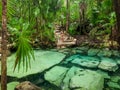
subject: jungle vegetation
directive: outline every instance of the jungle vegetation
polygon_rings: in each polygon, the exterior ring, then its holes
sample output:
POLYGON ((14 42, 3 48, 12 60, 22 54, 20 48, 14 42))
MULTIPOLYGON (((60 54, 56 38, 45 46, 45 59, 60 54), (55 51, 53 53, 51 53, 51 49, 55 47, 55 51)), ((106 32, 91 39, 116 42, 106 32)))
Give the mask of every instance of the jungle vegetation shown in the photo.
MULTIPOLYGON (((86 36, 90 38, 92 40, 97 42, 98 41, 103 42, 103 40, 107 40, 107 43, 111 42, 111 43, 108 48, 115 48, 119 49, 120 43, 120 11, 119 13, 120 5, 120 0, 0 0, 0 33, 2 38, 1 45, 2 49, 1 51, 2 55, 1 62, 1 75, 2 73, 1 80, 1 90, 7 90, 6 86, 7 80, 6 76, 7 76, 6 70, 7 70, 6 64, 7 54, 6 52, 8 48, 16 51, 16 60, 14 69, 15 69, 17 64, 19 65, 22 59, 26 67, 26 71, 30 64, 30 59, 32 54, 32 58, 34 58, 33 48, 51 48, 55 47, 55 42, 54 33, 53 35, 55 24, 60 25, 62 29, 64 29, 72 36, 77 38, 79 42, 83 42, 84 40, 83 41, 79 39, 82 36, 86 36), (12 44, 12 47, 7 47, 9 42, 10 43, 12 44), (114 44, 114 42, 116 43, 118 44, 114 44)), ((78 47, 81 44, 81 43, 78 43, 78 47)), ((100 47, 99 44, 98 47, 100 47)))

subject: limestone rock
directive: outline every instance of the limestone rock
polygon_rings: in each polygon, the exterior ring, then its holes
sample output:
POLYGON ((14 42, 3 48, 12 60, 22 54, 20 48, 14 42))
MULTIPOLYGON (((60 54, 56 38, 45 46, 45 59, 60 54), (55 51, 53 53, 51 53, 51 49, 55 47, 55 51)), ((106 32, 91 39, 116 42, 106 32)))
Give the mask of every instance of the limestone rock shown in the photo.
POLYGON ((120 76, 111 76, 111 81, 116 83, 120 83, 120 76))
POLYGON ((118 67, 117 63, 113 60, 109 58, 100 58, 102 59, 98 67, 98 68, 109 71, 115 71, 119 68, 118 67))
POLYGON ((100 74, 94 71, 89 70, 80 68, 78 67, 73 66, 73 67, 69 69, 70 68, 67 68, 59 66, 56 66, 54 67, 50 70, 46 72, 45 76, 44 76, 46 80, 55 85, 62 88, 60 89, 63 90, 72 90, 70 89, 75 90, 103 90, 104 81, 104 77, 100 74), (76 88, 78 89, 75 89, 76 88))
POLYGON ((55 85, 59 87, 61 86, 63 78, 65 77, 66 73, 68 70, 68 68, 57 66, 54 67, 45 73, 44 78, 45 76, 45 80, 49 81, 50 83, 55 85))
POLYGON ((76 53, 79 54, 84 54, 85 52, 81 50, 76 50, 76 53))
POLYGON ((120 90, 120 85, 118 83, 112 82, 108 82, 107 84, 110 88, 114 88, 114 90, 120 90))
POLYGON ((85 70, 84 69, 73 66, 74 67, 71 67, 65 76, 64 80, 63 81, 63 85, 62 90, 70 90, 69 86, 70 80, 76 73, 77 75, 77 72, 81 71, 85 70))
POLYGON ((68 63, 72 61, 76 58, 79 58, 81 56, 77 54, 75 55, 73 55, 67 58, 64 62, 64 63, 68 63))
POLYGON ((81 71, 77 74, 71 78, 70 83, 70 88, 74 90, 103 90, 104 80, 104 78, 102 77, 103 76, 98 73, 94 71, 88 70, 84 70, 86 71, 81 71))
POLYGON ((78 64, 78 65, 90 68, 97 68, 97 67, 99 64, 99 59, 94 57, 82 56, 78 58, 77 58, 72 61, 72 63, 78 64))
POLYGON ((118 65, 120 65, 120 58, 117 58, 115 59, 118 65))
POLYGON ((28 81, 24 81, 26 82, 23 82, 19 84, 15 87, 15 90, 43 90, 41 88, 35 85, 28 81))
MULTIPOLYGON (((26 72, 26 70, 24 70, 23 65, 22 63, 20 66, 19 73, 18 70, 18 66, 15 71, 14 73, 13 70, 15 59, 15 54, 14 54, 9 57, 8 56, 7 64, 8 62, 7 66, 8 70, 7 68, 7 75, 13 77, 21 78, 26 76, 29 75, 43 72, 45 70, 59 63, 64 59, 66 55, 58 52, 48 51, 39 50, 35 50, 34 52, 35 58, 35 60, 30 59, 32 60, 30 60, 31 64, 31 68, 26 72)), ((0 67, 0 71, 1 73, 1 69, 0 67)))
POLYGON ((97 55, 100 57, 111 57, 112 53, 112 51, 108 50, 104 49, 106 50, 101 50, 97 55))
POLYGON ((105 79, 110 79, 111 77, 107 74, 109 73, 101 70, 97 70, 98 73, 102 75, 105 79))
POLYGON ((114 88, 116 90, 120 90, 120 76, 118 75, 114 75, 116 76, 111 76, 109 83, 108 81, 107 84, 110 88, 114 88))
POLYGON ((58 66, 53 67, 51 70, 50 70, 46 72, 45 76, 44 76, 46 80, 55 85, 62 88, 60 89, 63 90, 103 90, 104 81, 104 77, 98 73, 94 71, 89 70, 77 67, 74 66, 69 69, 69 68, 62 67, 58 66))
POLYGON ((89 47, 81 46, 83 47, 77 47, 76 49, 84 51, 88 51, 89 47))
POLYGON ((96 56, 97 54, 100 50, 98 49, 89 49, 88 52, 88 56, 96 56))
POLYGON ((120 57, 120 52, 115 50, 112 50, 112 56, 119 57, 120 57))

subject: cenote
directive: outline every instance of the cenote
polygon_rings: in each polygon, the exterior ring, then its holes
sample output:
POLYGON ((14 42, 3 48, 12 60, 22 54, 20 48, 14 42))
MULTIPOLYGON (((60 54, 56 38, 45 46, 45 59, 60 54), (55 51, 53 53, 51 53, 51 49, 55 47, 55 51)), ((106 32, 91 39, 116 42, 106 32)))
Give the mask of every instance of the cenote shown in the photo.
POLYGON ((120 0, 0 0, 0 62, 0 90, 120 90, 120 0))
POLYGON ((9 56, 7 61, 8 65, 7 68, 8 66, 7 74, 8 72, 8 90, 14 90, 15 86, 20 82, 29 81, 38 86, 42 88, 41 90, 119 90, 120 88, 120 73, 119 69, 120 59, 119 55, 120 53, 116 50, 100 49, 84 47, 76 47, 74 48, 57 49, 41 50, 34 50, 35 58, 35 60, 31 60, 31 68, 28 69, 28 71, 24 70, 24 68, 21 64, 20 68, 21 66, 20 70, 18 70, 16 69, 13 73, 13 65, 15 58, 15 54, 13 54, 10 56, 9 56))

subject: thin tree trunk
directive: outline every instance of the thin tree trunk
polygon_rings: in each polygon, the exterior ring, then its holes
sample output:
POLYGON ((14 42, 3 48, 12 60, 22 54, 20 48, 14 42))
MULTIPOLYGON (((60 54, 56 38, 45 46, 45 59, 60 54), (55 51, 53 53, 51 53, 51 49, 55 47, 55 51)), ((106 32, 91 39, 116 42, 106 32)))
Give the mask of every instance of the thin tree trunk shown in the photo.
POLYGON ((120 0, 113 0, 114 7, 116 15, 117 23, 117 33, 118 33, 117 37, 117 41, 120 46, 120 0))
POLYGON ((79 14, 80 18, 80 24, 79 22, 80 29, 80 33, 81 35, 83 31, 83 34, 87 34, 85 28, 86 19, 85 14, 87 6, 85 1, 81 1, 83 2, 79 2, 79 10, 80 8, 79 12, 80 16, 79 14))
POLYGON ((69 25, 70 15, 70 5, 69 0, 67 0, 66 3, 67 9, 66 22, 66 31, 70 30, 69 29, 69 25))
POLYGON ((7 90, 7 65, 6 61, 7 57, 7 0, 2 0, 2 46, 1 44, 2 51, 1 64, 1 90, 7 90))
POLYGON ((80 29, 79 27, 80 35, 82 30, 81 28, 82 18, 81 12, 82 14, 81 9, 81 2, 79 2, 79 25, 80 29))

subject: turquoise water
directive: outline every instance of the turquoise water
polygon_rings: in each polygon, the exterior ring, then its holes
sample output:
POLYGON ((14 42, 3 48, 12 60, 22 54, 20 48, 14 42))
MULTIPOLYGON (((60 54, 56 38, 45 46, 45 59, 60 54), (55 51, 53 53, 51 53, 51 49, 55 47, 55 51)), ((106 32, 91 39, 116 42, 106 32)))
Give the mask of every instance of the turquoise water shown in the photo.
POLYGON ((17 71, 13 72, 13 68, 15 57, 15 55, 14 54, 9 57, 8 58, 8 72, 7 70, 8 76, 8 90, 14 90, 14 87, 20 82, 26 81, 30 81, 38 86, 42 88, 42 90, 120 90, 120 71, 119 67, 120 61, 120 54, 118 51, 105 49, 95 49, 84 47, 79 47, 77 48, 68 49, 64 49, 56 50, 58 49, 46 50, 35 50, 34 55, 35 53, 35 61, 33 60, 31 60, 31 69, 30 69, 26 72, 23 67, 22 64, 19 71, 19 73, 17 69, 15 70, 17 71))

